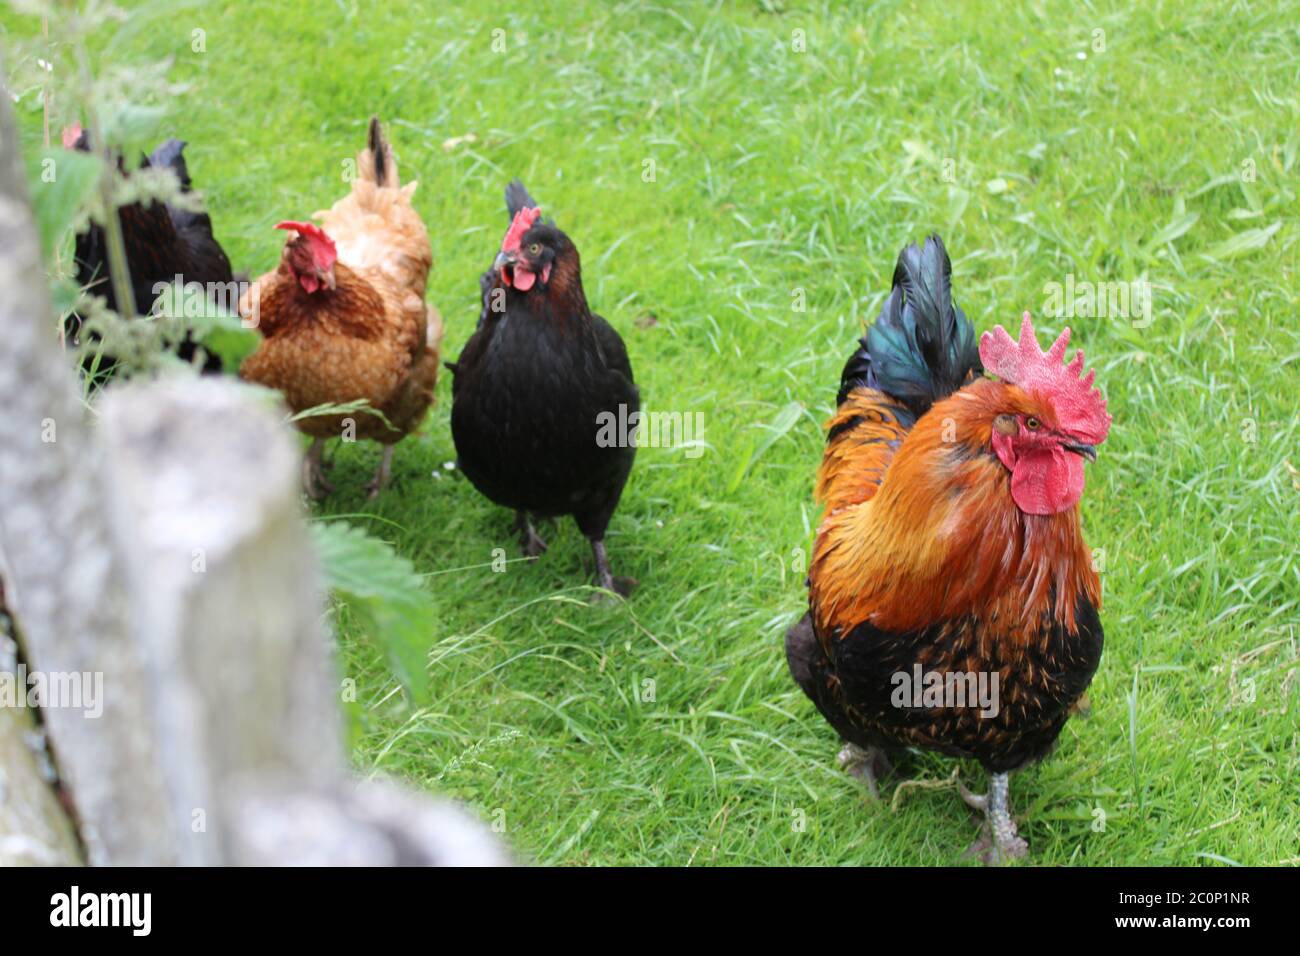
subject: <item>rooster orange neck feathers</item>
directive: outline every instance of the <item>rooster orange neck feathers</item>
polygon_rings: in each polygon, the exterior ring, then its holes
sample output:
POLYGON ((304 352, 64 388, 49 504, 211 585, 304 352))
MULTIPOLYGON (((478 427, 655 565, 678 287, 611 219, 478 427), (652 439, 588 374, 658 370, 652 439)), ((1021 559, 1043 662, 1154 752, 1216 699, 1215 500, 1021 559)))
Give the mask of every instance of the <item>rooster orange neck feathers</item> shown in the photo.
MULTIPOLYGON (((1072 626, 1075 600, 1082 590, 1098 606, 1101 587, 1081 535, 1076 507, 1042 515, 1023 512, 1012 498, 1013 475, 993 451, 994 420, 1009 409, 1026 418, 1045 415, 1046 403, 1015 386, 983 379, 933 405, 891 453, 885 444, 870 445, 877 459, 868 465, 883 472, 883 481, 862 499, 837 507, 829 490, 847 476, 834 473, 841 463, 828 456, 818 483, 830 507, 817 534, 810 577, 819 630, 827 636, 865 621, 888 630, 909 630, 939 619, 955 620, 965 615, 1015 617, 1027 623, 1054 602, 1053 612, 1072 626), (900 537, 898 528, 911 528, 915 533, 900 537)), ((879 392, 859 391, 867 402, 880 401, 879 392)))

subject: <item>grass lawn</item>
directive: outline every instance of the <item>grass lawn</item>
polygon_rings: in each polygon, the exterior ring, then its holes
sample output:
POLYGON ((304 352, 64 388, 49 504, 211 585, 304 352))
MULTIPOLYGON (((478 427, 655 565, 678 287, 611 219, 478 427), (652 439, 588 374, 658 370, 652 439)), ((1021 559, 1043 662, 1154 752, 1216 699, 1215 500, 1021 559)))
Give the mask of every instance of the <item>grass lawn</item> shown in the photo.
MULTIPOLYGON (((373 506, 363 498, 377 446, 341 447, 324 515, 343 515, 390 540, 426 574, 441 617, 428 654, 434 706, 406 707, 377 649, 343 618, 341 667, 358 682, 363 721, 354 749, 358 768, 461 799, 503 830, 521 859, 547 864, 958 864, 977 827, 948 782, 953 762, 917 755, 906 773, 929 786, 888 787, 877 805, 835 763, 838 740, 787 675, 781 635, 806 605, 802 563, 819 518, 810 491, 842 364, 886 293, 899 248, 937 229, 953 255, 955 296, 980 331, 1029 311, 1053 335, 1067 320, 1045 314, 1048 283, 1151 282, 1151 316, 1070 319, 1116 419, 1082 500, 1086 535, 1104 570, 1106 653, 1091 691, 1092 717, 1069 723, 1052 758, 1013 777, 1012 803, 1036 864, 1300 863, 1297 763, 1300 450, 1296 200, 1300 119, 1299 4, 1115 3, 962 4, 461 2, 415 5, 262 1, 195 4, 131 24, 116 55, 141 60, 175 55, 173 77, 190 85, 171 105, 167 132, 189 141, 189 166, 237 271, 271 269, 284 239, 274 222, 305 217, 343 194, 342 165, 361 147, 370 114, 382 116, 430 230, 436 263, 428 294, 446 318, 445 356, 454 358, 475 326, 478 284, 506 229, 501 187, 517 174, 581 249, 587 298, 625 337, 647 408, 704 414, 706 453, 643 448, 607 540, 616 571, 642 583, 626 605, 589 607, 590 550, 570 521, 543 532, 552 548, 536 565, 519 561, 510 519, 452 470, 449 375, 423 433, 398 446, 393 487, 373 506), (503 574, 490 568, 497 547, 513 559, 503 574), (193 30, 205 30, 206 52, 192 53, 193 30)), ((13 37, 31 37, 32 23, 6 11, 0 21, 13 37)), ((982 789, 980 768, 967 764, 962 779, 982 789)), ((25 134, 36 144, 38 116, 25 115, 25 134)))

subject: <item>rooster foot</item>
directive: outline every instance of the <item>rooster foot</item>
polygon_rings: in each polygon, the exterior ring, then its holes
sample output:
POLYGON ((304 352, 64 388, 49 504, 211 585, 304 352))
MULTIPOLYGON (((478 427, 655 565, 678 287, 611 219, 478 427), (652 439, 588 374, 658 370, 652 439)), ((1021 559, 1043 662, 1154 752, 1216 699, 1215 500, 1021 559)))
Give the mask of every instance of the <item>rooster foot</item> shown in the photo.
POLYGON ((978 857, 987 865, 1002 865, 1010 860, 1024 858, 1028 853, 1028 844, 1019 834, 1008 807, 1009 780, 1006 773, 990 774, 989 794, 985 795, 973 794, 959 782, 958 788, 964 802, 973 809, 982 813, 985 817, 980 836, 966 851, 964 855, 978 857))
POLYGON ((391 476, 391 464, 395 445, 387 444, 383 446, 381 462, 370 482, 366 486, 368 500, 374 500, 387 485, 391 476))
POLYGON ((521 510, 516 513, 516 529, 520 535, 520 541, 523 554, 527 559, 536 559, 547 550, 547 544, 538 534, 535 528, 525 512, 521 510))
POLYGON ((1020 859, 1028 856, 1028 844, 1024 839, 1013 833, 1010 839, 1004 840, 1001 844, 989 835, 989 825, 985 824, 978 839, 965 851, 964 856, 978 859, 986 865, 991 866, 1002 865, 1014 859, 1020 859))
POLYGON ((855 744, 847 742, 837 756, 838 763, 852 776, 856 777, 865 785, 873 799, 879 799, 878 778, 891 772, 893 768, 883 750, 876 747, 863 748, 855 744))
POLYGON ((322 459, 324 448, 324 439, 316 438, 303 460, 302 471, 302 479, 304 491, 311 499, 319 501, 334 490, 334 486, 324 477, 322 459))

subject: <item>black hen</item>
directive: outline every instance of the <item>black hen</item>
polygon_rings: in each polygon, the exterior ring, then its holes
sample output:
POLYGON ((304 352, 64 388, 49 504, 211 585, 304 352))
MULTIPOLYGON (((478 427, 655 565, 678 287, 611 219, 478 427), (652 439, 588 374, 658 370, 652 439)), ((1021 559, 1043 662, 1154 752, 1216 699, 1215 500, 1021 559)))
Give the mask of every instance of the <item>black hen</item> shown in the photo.
POLYGON ((511 224, 492 268, 481 278, 482 306, 478 326, 455 363, 447 363, 454 373, 451 424, 460 468, 475 487, 492 501, 515 510, 525 554, 533 558, 546 549, 530 518, 572 515, 584 535, 591 541, 600 587, 626 594, 632 582, 614 579, 602 540, 634 461, 634 442, 602 440, 602 424, 608 421, 632 422, 639 411, 639 397, 625 345, 615 329, 588 308, 582 284, 579 255, 572 241, 550 221, 542 221, 536 203, 517 179, 505 190, 511 224))
MULTIPOLYGON (((210 289, 212 283, 231 284, 234 280, 230 262, 213 234, 210 216, 155 202, 150 204, 132 203, 118 209, 136 309, 146 311, 153 305, 159 284, 171 284, 179 274, 185 283, 199 283, 210 289)), ((119 310, 110 275, 104 228, 93 222, 87 231, 76 238, 75 253, 78 284, 105 299, 109 309, 119 310)), ((184 192, 191 192, 191 182, 183 155, 184 142, 170 138, 142 160, 142 167, 172 168, 184 192)), ((177 348, 178 357, 190 363, 199 347, 189 333, 177 348)), ((70 315, 65 325, 65 337, 69 343, 74 342, 82 324, 79 316, 70 315)), ((221 361, 216 355, 204 352, 203 372, 221 372, 221 361)), ((82 130, 71 145, 80 151, 89 151, 88 134, 82 130)), ((105 355, 98 364, 101 372, 112 368, 114 361, 105 355)), ((238 296, 228 295, 232 306, 238 296)))

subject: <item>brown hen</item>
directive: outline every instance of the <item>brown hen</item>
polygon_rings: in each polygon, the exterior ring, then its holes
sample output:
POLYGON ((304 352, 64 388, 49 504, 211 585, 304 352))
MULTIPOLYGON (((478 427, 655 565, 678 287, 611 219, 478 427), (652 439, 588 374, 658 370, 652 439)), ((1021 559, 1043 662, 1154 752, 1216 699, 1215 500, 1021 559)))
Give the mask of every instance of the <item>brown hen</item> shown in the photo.
POLYGON ((371 120, 368 145, 359 155, 352 190, 329 210, 312 215, 321 225, 290 220, 276 226, 294 233, 285 246, 278 269, 259 278, 241 299, 240 313, 261 331, 263 343, 241 366, 242 378, 280 390, 293 412, 364 402, 357 412, 315 414, 298 420, 298 428, 315 439, 304 463, 304 487, 316 499, 332 489, 321 473, 324 441, 333 437, 376 440, 384 446, 381 463, 367 489, 374 498, 389 479, 393 446, 420 424, 433 400, 443 328, 439 314, 423 300, 432 258, 426 227, 410 202, 416 182, 401 186, 394 156, 377 119, 371 120))

